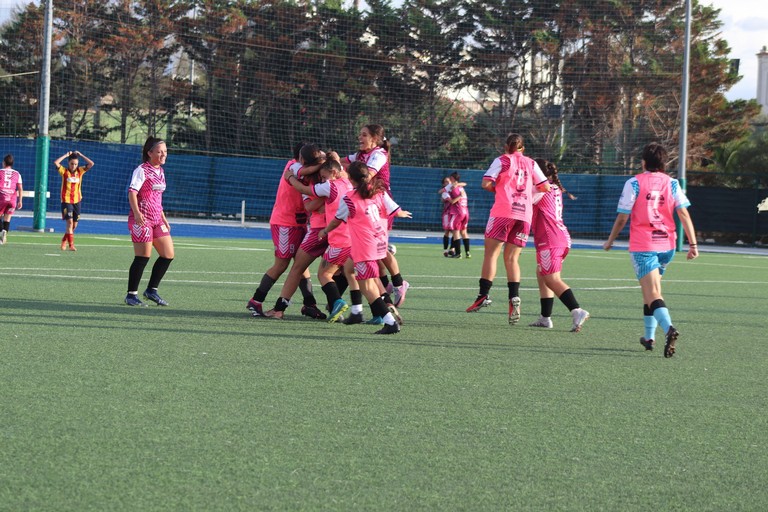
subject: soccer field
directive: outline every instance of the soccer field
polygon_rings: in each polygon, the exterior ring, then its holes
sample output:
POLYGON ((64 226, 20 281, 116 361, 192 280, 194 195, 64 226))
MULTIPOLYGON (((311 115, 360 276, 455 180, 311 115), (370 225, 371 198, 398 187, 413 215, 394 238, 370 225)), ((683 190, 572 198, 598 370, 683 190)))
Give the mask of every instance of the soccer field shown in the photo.
MULTIPOLYGON (((768 399, 766 394, 768 257, 705 253, 692 263, 679 254, 664 277, 664 294, 680 336, 675 357, 665 360, 660 347, 648 353, 637 343, 642 331, 642 300, 626 251, 573 250, 562 273, 591 317, 581 333, 570 333, 570 314, 557 300, 551 330, 526 327, 539 316, 534 250, 523 251, 522 322, 513 328, 506 323, 506 285, 501 275, 490 292, 495 304, 473 315, 463 312, 476 296, 483 249, 475 242, 472 260, 443 259, 441 245, 397 244, 403 276, 413 285, 401 310, 406 322, 397 336, 374 336, 375 326, 329 324, 300 316, 300 300, 288 309, 285 321, 251 318, 244 306, 273 258, 269 240, 175 238, 176 257, 159 290, 171 307, 131 308, 123 305, 132 250, 128 236, 77 235, 77 253, 59 251, 60 235, 14 232, 0 249, 0 510, 569 510, 768 510, 768 399)), ((264 303, 270 307, 279 294, 280 280, 264 303)), ((319 303, 325 299, 314 280, 319 303)))

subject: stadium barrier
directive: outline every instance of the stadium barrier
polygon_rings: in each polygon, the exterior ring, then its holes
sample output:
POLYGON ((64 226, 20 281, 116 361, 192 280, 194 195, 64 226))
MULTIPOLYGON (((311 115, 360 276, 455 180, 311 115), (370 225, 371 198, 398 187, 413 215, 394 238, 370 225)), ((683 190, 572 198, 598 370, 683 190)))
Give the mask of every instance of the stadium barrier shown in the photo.
MULTIPOLYGON (((168 216, 258 221, 269 219, 277 188, 286 160, 218 155, 202 155, 178 152, 171 148, 165 168, 168 187, 163 200, 168 216)), ((484 170, 470 169, 424 168, 392 166, 392 189, 395 200, 405 209, 413 212, 413 219, 397 219, 396 226, 401 229, 441 231, 442 202, 437 192, 441 187, 443 177, 457 170, 467 185, 471 232, 483 233, 493 196, 480 187, 484 170)), ((95 166, 83 179, 83 212, 89 214, 126 215, 128 211, 127 188, 133 170, 140 162, 141 147, 137 146, 91 142, 74 142, 53 140, 50 149, 51 160, 71 150, 79 150, 95 162, 95 166)), ((691 211, 697 230, 707 237, 723 237, 724 241, 754 237, 753 242, 768 236, 768 215, 759 215, 754 206, 765 196, 765 190, 757 185, 749 190, 720 187, 688 187, 688 195, 692 204, 691 211)), ((598 239, 605 237, 613 225, 618 198, 629 175, 573 174, 562 172, 560 176, 564 186, 578 198, 564 201, 564 221, 574 236, 598 239)), ((3 153, 13 153, 26 190, 34 190, 35 141, 30 139, 0 138, 3 153)), ((48 211, 59 212, 60 177, 51 163, 48 173, 48 211)))

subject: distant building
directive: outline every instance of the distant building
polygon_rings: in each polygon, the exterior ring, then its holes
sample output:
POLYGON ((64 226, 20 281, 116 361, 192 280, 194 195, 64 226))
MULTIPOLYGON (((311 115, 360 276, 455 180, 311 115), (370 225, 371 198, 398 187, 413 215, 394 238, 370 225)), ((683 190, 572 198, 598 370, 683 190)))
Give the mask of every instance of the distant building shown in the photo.
POLYGON ((758 61, 757 99, 761 106, 764 114, 768 114, 768 49, 764 45, 762 49, 757 55, 758 61))

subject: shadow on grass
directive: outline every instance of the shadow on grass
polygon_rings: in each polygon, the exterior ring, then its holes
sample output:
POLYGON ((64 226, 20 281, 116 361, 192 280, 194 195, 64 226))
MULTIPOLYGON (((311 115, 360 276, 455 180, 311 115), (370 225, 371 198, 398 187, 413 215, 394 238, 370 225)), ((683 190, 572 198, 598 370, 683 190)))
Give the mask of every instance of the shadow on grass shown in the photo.
MULTIPOLYGON (((313 343, 317 342, 338 343, 360 342, 366 344, 399 345, 453 349, 529 352, 568 355, 603 355, 631 357, 643 356, 643 352, 636 349, 586 346, 563 349, 561 344, 557 346, 518 344, 507 339, 491 340, 416 340, 408 337, 409 324, 405 325, 401 333, 394 335, 375 335, 380 326, 365 325, 355 326, 335 325, 301 316, 298 311, 284 320, 250 317, 248 311, 199 311, 156 306, 134 307, 116 304, 71 303, 65 304, 23 299, 0 299, 0 308, 8 314, 5 323, 9 329, 13 324, 33 328, 50 328, 53 333, 73 323, 81 330, 102 334, 104 338, 112 338, 111 331, 129 328, 148 334, 185 337, 190 335, 218 337, 223 334, 229 337, 246 337, 257 340, 261 343, 281 342, 313 343), (190 322, 190 316, 204 317, 208 321, 195 325, 190 322), (158 326, 150 321, 168 319, 168 323, 158 326), (137 318, 147 320, 141 327, 136 327, 137 318), (225 326, 216 327, 224 320, 225 326), (67 317, 61 318, 65 309, 67 317), (290 327, 293 332, 283 332, 290 327)), ((423 336, 423 330, 446 325, 434 322, 414 322, 414 326, 423 336)), ((543 334, 540 330, 521 326, 524 332, 543 334)), ((580 334, 573 334, 574 342, 586 341, 580 334)), ((589 339, 593 343, 601 342, 589 339)))

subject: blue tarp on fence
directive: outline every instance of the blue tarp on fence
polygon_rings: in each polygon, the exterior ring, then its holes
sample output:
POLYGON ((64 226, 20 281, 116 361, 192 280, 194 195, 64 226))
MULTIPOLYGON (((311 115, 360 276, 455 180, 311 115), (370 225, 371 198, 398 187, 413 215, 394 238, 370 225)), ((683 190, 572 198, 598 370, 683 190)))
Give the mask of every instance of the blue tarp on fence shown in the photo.
MULTIPOLYGON (((268 221, 285 160, 261 158, 197 155, 174 152, 171 147, 171 153, 165 166, 168 187, 163 200, 166 211, 172 216, 209 217, 216 215, 233 216, 239 214, 244 200, 246 220, 268 221)), ((80 150, 96 162, 96 167, 84 179, 84 212, 94 214, 127 215, 127 187, 132 171, 140 162, 140 146, 87 142, 51 141, 51 161, 70 150, 80 150)), ((768 192, 758 189, 733 189, 710 187, 689 187, 688 194, 693 205, 691 210, 697 229, 704 232, 753 233, 759 236, 768 233, 768 214, 758 215, 756 205, 768 192)), ((574 236, 605 236, 611 229, 615 215, 617 202, 627 176, 563 173, 560 178, 568 190, 579 198, 575 201, 566 201, 564 212, 565 222, 574 236)), ((440 231, 442 204, 437 193, 443 178, 456 170, 448 169, 392 166, 392 194, 399 205, 413 213, 413 219, 398 219, 397 228, 440 231)), ((462 180, 467 182, 470 213, 470 231, 478 233, 483 231, 493 196, 479 187, 484 170, 459 170, 462 180)), ((0 153, 14 153, 17 168, 22 174, 25 190, 34 190, 35 141, 28 139, 0 138, 0 153)), ((59 211, 60 177, 51 164, 48 188, 51 194, 47 207, 49 212, 59 211)))

